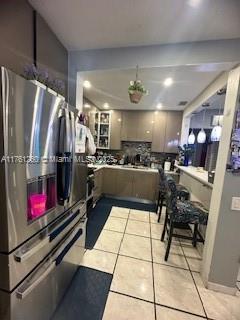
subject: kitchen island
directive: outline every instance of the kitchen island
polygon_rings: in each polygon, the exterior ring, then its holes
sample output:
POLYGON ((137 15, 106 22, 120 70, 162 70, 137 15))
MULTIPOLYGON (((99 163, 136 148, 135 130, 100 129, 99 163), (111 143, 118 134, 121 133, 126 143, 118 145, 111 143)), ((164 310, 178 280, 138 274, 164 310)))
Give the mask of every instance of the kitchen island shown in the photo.
POLYGON ((208 172, 202 169, 199 169, 195 167, 191 166, 182 166, 176 165, 175 167, 180 170, 180 184, 185 185, 183 186, 187 187, 190 192, 191 196, 191 200, 198 201, 200 201, 208 210, 210 206, 213 184, 209 182, 208 181, 208 172))
MULTIPOLYGON (((120 198, 147 203, 155 203, 158 195, 158 191, 159 177, 158 169, 154 169, 146 167, 141 166, 113 165, 95 165, 88 165, 94 169, 94 180, 95 184, 94 191, 94 202, 95 202, 103 195, 120 198)), ((178 175, 175 171, 170 171, 166 173, 173 175, 177 181, 178 175)))

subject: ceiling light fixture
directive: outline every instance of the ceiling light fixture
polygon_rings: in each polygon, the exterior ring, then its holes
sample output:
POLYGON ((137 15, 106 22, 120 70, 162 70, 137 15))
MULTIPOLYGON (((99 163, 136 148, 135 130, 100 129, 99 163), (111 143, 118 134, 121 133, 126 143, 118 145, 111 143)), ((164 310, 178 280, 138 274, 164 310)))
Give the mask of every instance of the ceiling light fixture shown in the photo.
MULTIPOLYGON (((197 136, 197 142, 201 144, 205 143, 206 141, 206 134, 203 128, 204 124, 206 109, 204 109, 203 112, 202 127, 197 136)), ((211 104, 206 105, 208 104, 204 105, 204 106, 208 106, 211 104)))
POLYGON ((83 87, 87 89, 90 89, 92 85, 91 85, 90 81, 86 80, 83 82, 83 87))
POLYGON ((191 131, 188 138, 188 143, 189 145, 193 145, 195 142, 195 140, 196 138, 194 133, 192 129, 191 131))
POLYGON ((164 85, 167 87, 171 86, 173 83, 173 79, 169 77, 170 78, 166 78, 164 81, 164 85))
POLYGON ((199 6, 199 5, 201 2, 201 0, 188 0, 188 5, 194 8, 195 7, 199 6))
POLYGON ((216 142, 220 141, 221 136, 222 132, 222 128, 219 121, 220 120, 220 116, 221 106, 219 106, 218 118, 218 122, 217 125, 214 126, 211 132, 211 140, 212 142, 216 142))
POLYGON ((162 103, 158 103, 156 107, 156 108, 160 110, 161 108, 162 110, 162 103))
POLYGON ((109 109, 109 104, 108 103, 104 103, 103 108, 105 109, 109 109))
POLYGON ((84 104, 84 108, 88 108, 87 109, 91 108, 90 104, 86 103, 84 104))

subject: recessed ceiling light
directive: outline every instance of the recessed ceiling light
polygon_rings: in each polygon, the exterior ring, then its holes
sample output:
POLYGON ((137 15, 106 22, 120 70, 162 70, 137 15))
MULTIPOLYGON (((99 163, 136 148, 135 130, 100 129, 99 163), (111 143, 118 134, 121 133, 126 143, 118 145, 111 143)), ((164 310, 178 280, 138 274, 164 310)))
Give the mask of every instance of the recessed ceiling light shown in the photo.
POLYGON ((84 108, 89 108, 87 109, 91 108, 90 104, 86 103, 84 104, 84 108))
POLYGON ((173 79, 169 77, 170 78, 166 78, 164 81, 164 85, 167 87, 172 85, 173 83, 173 79))
POLYGON ((201 0, 188 0, 188 5, 192 7, 197 7, 201 2, 201 0))
POLYGON ((91 85, 90 81, 87 80, 86 79, 83 83, 84 88, 89 89, 90 89, 92 85, 91 85))
POLYGON ((103 108, 105 109, 109 109, 109 104, 108 103, 104 103, 103 108))
POLYGON ((158 103, 156 107, 158 109, 162 109, 162 104, 160 103, 158 103))

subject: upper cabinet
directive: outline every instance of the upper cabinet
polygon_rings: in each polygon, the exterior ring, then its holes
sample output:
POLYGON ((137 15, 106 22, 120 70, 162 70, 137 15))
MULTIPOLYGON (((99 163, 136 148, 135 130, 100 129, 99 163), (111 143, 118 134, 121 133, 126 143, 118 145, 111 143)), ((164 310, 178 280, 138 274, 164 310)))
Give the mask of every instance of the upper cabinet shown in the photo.
POLYGON ((95 123, 94 124, 94 132, 93 137, 94 135, 94 141, 98 149, 109 149, 110 147, 110 140, 111 120, 111 112, 107 111, 99 111, 94 114, 95 123))
POLYGON ((142 141, 151 142, 152 140, 153 115, 153 113, 151 112, 139 111, 123 111, 122 114, 122 118, 121 139, 123 141, 142 141))
POLYGON ((137 115, 136 116, 137 119, 137 123, 135 125, 137 128, 137 141, 141 141, 150 142, 152 141, 152 137, 153 119, 153 112, 136 111, 137 115))
POLYGON ((164 152, 165 144, 166 129, 167 121, 167 112, 163 111, 156 111, 158 112, 154 113, 153 124, 152 144, 151 148, 152 152, 164 152))
POLYGON ((137 111, 123 111, 122 114, 122 119, 121 136, 121 140, 124 141, 137 141, 137 111))
POLYGON ((180 140, 182 121, 182 112, 172 111, 168 112, 167 111, 166 128, 165 139, 164 152, 169 153, 177 153, 178 151, 178 147, 180 140))
POLYGON ((182 112, 174 111, 160 111, 156 112, 152 111, 119 111, 115 110, 111 112, 111 124, 110 145, 110 149, 115 150, 121 150, 121 141, 139 141, 150 142, 152 143, 151 148, 153 152, 177 153, 181 130, 182 120, 182 112))
POLYGON ((111 112, 111 126, 110 145, 110 149, 113 150, 120 150, 121 148, 121 133, 122 117, 122 113, 121 111, 113 110, 111 112))

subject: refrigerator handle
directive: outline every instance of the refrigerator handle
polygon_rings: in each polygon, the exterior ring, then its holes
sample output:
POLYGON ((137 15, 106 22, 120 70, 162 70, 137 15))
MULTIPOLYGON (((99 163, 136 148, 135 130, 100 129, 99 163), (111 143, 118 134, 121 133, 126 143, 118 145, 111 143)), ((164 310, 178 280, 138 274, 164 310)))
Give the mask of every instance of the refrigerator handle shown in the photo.
POLYGON ((66 125, 67 145, 67 149, 65 153, 65 155, 67 158, 68 159, 66 163, 65 174, 65 190, 64 192, 65 196, 65 200, 68 200, 70 196, 71 188, 72 175, 73 159, 73 153, 72 136, 72 132, 71 119, 69 110, 65 109, 66 115, 66 125))
POLYGON ((56 263, 54 262, 52 262, 44 272, 39 276, 35 282, 34 282, 23 291, 18 290, 16 293, 17 298, 22 300, 23 299, 39 284, 47 277, 56 266, 56 263))
POLYGON ((57 186, 59 202, 63 202, 69 198, 70 194, 71 177, 72 165, 71 138, 70 120, 68 111, 65 109, 63 109, 60 116, 59 137, 58 146, 58 150, 57 157, 63 157, 62 161, 57 161, 57 168, 58 184, 57 186))
MULTIPOLYGON (((8 132, 8 119, 7 114, 8 116, 9 102, 9 91, 10 93, 9 86, 10 88, 9 81, 9 75, 7 70, 3 67, 1 67, 1 74, 2 92, 3 111, 4 113, 4 134, 7 134, 8 132)), ((8 145, 7 143, 4 147, 5 156, 6 155, 8 155, 8 145)))
POLYGON ((72 136, 71 127, 71 122, 69 112, 66 108, 65 110, 66 126, 66 150, 63 151, 67 152, 72 153, 72 141, 71 134, 72 136))

